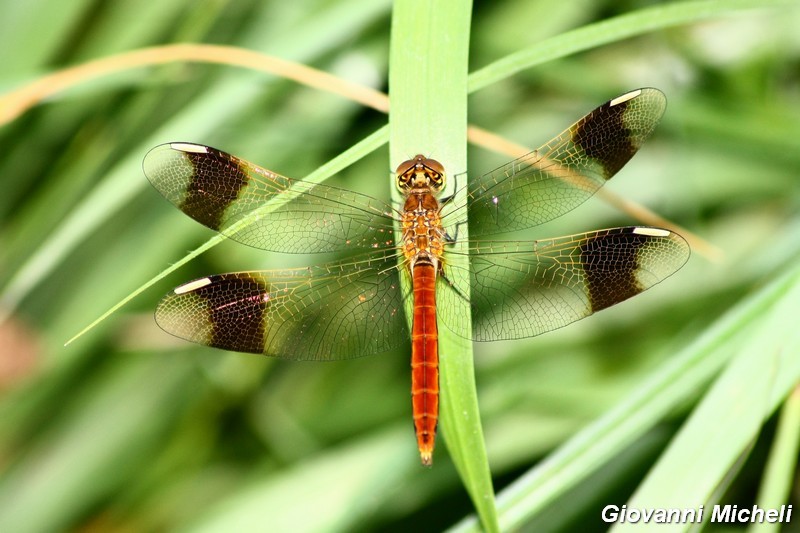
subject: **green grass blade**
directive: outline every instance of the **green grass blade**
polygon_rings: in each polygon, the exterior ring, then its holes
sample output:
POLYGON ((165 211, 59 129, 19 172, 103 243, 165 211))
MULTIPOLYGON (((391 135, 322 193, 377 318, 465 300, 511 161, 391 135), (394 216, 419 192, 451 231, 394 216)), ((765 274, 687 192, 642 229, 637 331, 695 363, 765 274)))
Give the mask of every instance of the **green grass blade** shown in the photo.
MULTIPOLYGON (((471 3, 463 0, 453 0, 431 3, 424 0, 404 0, 396 2, 393 14, 390 59, 390 157, 393 166, 419 153, 434 157, 448 169, 451 182, 454 174, 466 171, 467 79, 471 3)), ((441 426, 451 456, 470 495, 486 530, 497 531, 492 484, 483 439, 475 386, 471 343, 442 327, 439 331, 441 410, 441 426)), ((447 310, 470 316, 469 307, 465 302, 461 309, 447 310)), ((459 227, 459 240, 466 237, 467 227, 459 227)))
MULTIPOLYGON (((796 289, 800 276, 800 268, 795 268, 734 308, 659 371, 615 408, 564 444, 544 461, 498 495, 498 508, 502 529, 515 529, 562 494, 579 483, 611 458, 620 453, 634 440, 642 436, 667 415, 670 411, 701 390, 704 385, 732 356, 734 340, 738 339, 741 331, 760 320, 762 316, 784 299, 785 294, 796 289)), ((461 522, 453 531, 471 531, 476 527, 475 519, 461 522)))
MULTIPOLYGON (((782 408, 775 437, 756 503, 763 509, 775 509, 788 502, 792 487, 792 474, 796 471, 800 446, 800 387, 796 387, 782 408)), ((778 532, 781 526, 777 523, 757 523, 751 525, 748 531, 755 533, 778 532)))
MULTIPOLYGON (((711 520, 713 498, 719 487, 724 487, 731 471, 737 469, 737 463, 748 453, 764 422, 800 379, 800 332, 795 325, 800 311, 800 273, 795 272, 791 285, 766 313, 745 324, 746 341, 740 348, 736 357, 716 382, 627 504, 629 509, 673 508, 694 509, 706 503, 705 520, 711 520)), ((695 525, 688 522, 662 524, 659 529, 665 531, 688 531, 695 525)), ((629 531, 639 528, 641 524, 616 524, 612 531, 629 531)), ((730 343, 727 348, 735 352, 737 347, 730 343)))
POLYGON ((796 3, 792 0, 706 0, 693 2, 677 2, 642 9, 595 23, 549 38, 534 45, 509 55, 474 72, 469 77, 469 93, 474 92, 508 77, 525 69, 580 52, 639 35, 675 26, 694 23, 747 9, 790 5, 796 3))
POLYGON ((189 378, 191 369, 178 360, 162 361, 151 358, 128 357, 125 362, 105 370, 62 403, 69 404, 65 413, 51 422, 44 437, 35 439, 26 445, 26 453, 12 469, 6 470, 0 478, 0 531, 32 532, 68 530, 86 508, 92 508, 107 490, 138 476, 136 466, 142 456, 157 453, 159 438, 178 416, 185 397, 192 394, 199 384, 189 378), (142 394, 142 383, 147 383, 147 394, 142 394))
POLYGON ((353 445, 337 447, 318 454, 312 459, 289 468, 264 474, 221 504, 201 513, 190 531, 197 533, 224 533, 232 531, 260 531, 267 527, 269 531, 296 531, 300 523, 303 531, 350 531, 358 529, 359 521, 370 516, 394 488, 407 482, 411 464, 406 460, 397 462, 396 457, 412 457, 403 438, 404 432, 397 427, 368 436, 353 445), (349 472, 347 476, 342 476, 343 471, 349 472))

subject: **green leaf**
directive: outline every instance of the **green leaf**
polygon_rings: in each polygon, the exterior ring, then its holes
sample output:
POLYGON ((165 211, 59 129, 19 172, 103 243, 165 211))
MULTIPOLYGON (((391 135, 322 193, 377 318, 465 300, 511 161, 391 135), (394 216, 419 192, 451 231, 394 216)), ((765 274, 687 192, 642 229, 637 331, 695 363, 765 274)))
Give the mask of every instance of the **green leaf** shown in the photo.
MULTIPOLYGON (((724 351, 738 352, 648 475, 628 502, 628 509, 676 508, 681 509, 696 509, 702 504, 706 505, 704 519, 709 522, 715 493, 725 485, 730 472, 735 469, 740 458, 746 454, 757 437, 762 425, 800 379, 800 330, 796 326, 800 310, 800 270, 796 270, 788 278, 789 284, 772 305, 762 313, 752 315, 739 332, 747 341, 726 343, 724 351)), ((660 524, 659 530, 667 531, 686 531, 693 528, 693 523, 660 524)), ((613 532, 639 529, 640 524, 626 523, 615 525, 613 532)))
MULTIPOLYGON (((751 326, 760 327, 763 315, 781 311, 787 306, 796 307, 789 317, 796 317, 800 276, 800 268, 795 268, 728 312, 693 343, 672 359, 616 407, 569 440, 546 459, 498 495, 498 509, 503 530, 518 528, 559 496, 580 483, 599 467, 624 450, 636 439, 641 437, 680 404, 700 392, 709 379, 730 359, 743 330, 751 326)), ((787 350, 766 373, 771 387, 758 397, 764 402, 757 405, 760 416, 768 416, 768 407, 779 400, 787 382, 791 384, 792 373, 784 377, 775 375, 782 365, 793 364, 792 372, 796 373, 797 361, 791 363, 787 350)), ((475 530, 474 519, 459 523, 453 531, 475 530)), ((788 351, 796 340, 780 336, 788 351)), ((651 500, 655 507, 670 507, 661 500, 651 500)), ((705 499, 692 501, 690 507, 700 505, 705 499)), ((699 438, 694 434, 694 445, 699 438)))
MULTIPOLYGON (((393 14, 389 81, 391 98, 390 119, 390 157, 393 167, 416 154, 424 154, 437 159, 447 169, 450 179, 466 170, 467 76, 471 3, 464 0, 429 2, 425 0, 403 0, 395 3, 393 14)), ((489 531, 498 531, 491 477, 487 460, 477 401, 472 354, 472 343, 443 328, 439 332, 441 411, 441 426, 452 458, 480 516, 484 528, 489 531)), ((465 301, 461 308, 449 311, 470 315, 469 305, 465 301)), ((459 240, 468 238, 466 224, 459 227, 459 240)), ((456 204, 466 200, 455 198, 456 204)))
POLYGON ((531 67, 587 50, 636 36, 679 25, 689 24, 734 13, 741 10, 794 4, 793 0, 707 0, 699 1, 675 2, 638 10, 560 34, 502 58, 471 74, 469 78, 469 92, 474 92, 531 67))
POLYGON ((264 476, 240 490, 234 496, 208 512, 203 512, 190 531, 208 533, 238 531, 292 531, 300 528, 305 531, 351 531, 358 528, 359 521, 369 516, 383 500, 375 497, 392 493, 393 488, 404 483, 408 475, 410 454, 403 438, 404 431, 394 428, 360 440, 356 445, 334 448, 318 454, 315 458, 287 469, 264 476), (396 457, 402 457, 405 461, 396 461, 396 457))
MULTIPOLYGON (((778 426, 768 462, 759 492, 757 503, 762 509, 775 509, 788 502, 791 492, 793 474, 796 470, 800 448, 800 387, 796 386, 784 405, 779 419, 778 426)), ((777 523, 770 524, 765 522, 752 524, 749 530, 753 533, 762 533, 770 531, 778 532, 781 526, 777 523)))

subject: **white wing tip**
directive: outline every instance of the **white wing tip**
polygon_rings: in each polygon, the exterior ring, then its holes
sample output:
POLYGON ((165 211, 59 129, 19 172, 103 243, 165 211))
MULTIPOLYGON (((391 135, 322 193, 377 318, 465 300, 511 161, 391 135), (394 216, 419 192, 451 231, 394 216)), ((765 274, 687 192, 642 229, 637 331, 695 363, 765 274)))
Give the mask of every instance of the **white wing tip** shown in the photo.
POLYGON ((658 228, 646 227, 637 227, 633 229, 633 233, 636 234, 657 237, 668 237, 671 233, 670 231, 658 228))
POLYGON ((170 143, 170 147, 175 150, 184 152, 199 153, 207 153, 207 148, 206 146, 188 143, 174 142, 175 143, 170 143))
POLYGON ((207 277, 206 278, 198 279, 177 287, 173 290, 174 294, 179 295, 194 291, 201 288, 211 284, 211 279, 207 277))
POLYGON ((617 97, 610 101, 609 106, 612 107, 616 105, 620 104, 639 96, 643 90, 638 89, 637 90, 631 91, 622 95, 617 97))

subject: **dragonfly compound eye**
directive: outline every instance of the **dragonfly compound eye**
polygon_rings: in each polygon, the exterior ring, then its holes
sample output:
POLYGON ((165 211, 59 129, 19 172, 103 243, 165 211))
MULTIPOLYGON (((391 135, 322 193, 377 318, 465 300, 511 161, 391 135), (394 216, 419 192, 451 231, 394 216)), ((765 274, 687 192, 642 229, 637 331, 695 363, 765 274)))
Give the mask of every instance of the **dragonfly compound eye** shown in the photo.
POLYGON ((438 161, 427 158, 421 154, 400 164, 397 169, 397 186, 403 193, 413 189, 428 189, 434 193, 438 193, 444 187, 446 179, 444 168, 438 161))

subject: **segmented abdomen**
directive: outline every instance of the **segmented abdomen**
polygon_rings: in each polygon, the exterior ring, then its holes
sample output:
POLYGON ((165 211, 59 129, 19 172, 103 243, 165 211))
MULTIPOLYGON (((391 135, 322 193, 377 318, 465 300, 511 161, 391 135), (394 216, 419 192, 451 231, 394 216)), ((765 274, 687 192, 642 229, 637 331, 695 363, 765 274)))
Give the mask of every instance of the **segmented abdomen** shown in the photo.
POLYGON ((412 274, 413 278, 414 306, 412 334, 412 398, 414 422, 422 464, 431 465, 438 419, 439 387, 438 354, 438 334, 436 316, 435 288, 436 284, 436 269, 432 264, 421 262, 414 266, 412 274))

